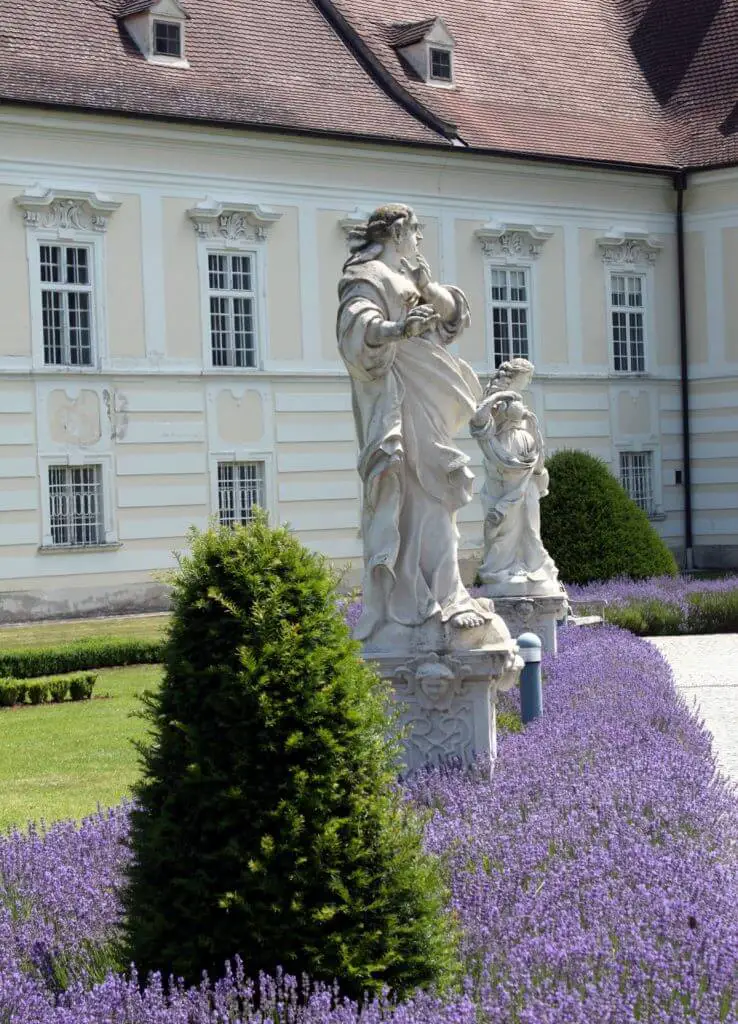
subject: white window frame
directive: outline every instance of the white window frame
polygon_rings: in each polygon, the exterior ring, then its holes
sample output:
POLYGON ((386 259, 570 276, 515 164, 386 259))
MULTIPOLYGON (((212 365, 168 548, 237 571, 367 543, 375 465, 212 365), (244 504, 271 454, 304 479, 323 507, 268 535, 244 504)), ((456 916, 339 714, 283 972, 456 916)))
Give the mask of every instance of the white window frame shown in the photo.
POLYGON ((641 377, 649 375, 653 370, 655 338, 653 302, 653 272, 651 268, 642 264, 622 263, 606 263, 605 268, 606 319, 606 334, 608 349, 608 365, 611 373, 618 377, 641 377), (616 369, 612 319, 613 313, 624 308, 614 306, 612 300, 612 276, 638 277, 642 280, 643 342, 644 366, 642 370, 616 369))
POLYGON ((186 49, 185 48, 185 23, 183 19, 166 16, 152 15, 150 22, 150 53, 155 62, 162 62, 176 66, 181 66, 185 60, 186 49), (179 54, 161 54, 157 53, 155 48, 156 34, 156 24, 158 23, 173 25, 179 28, 180 48, 179 54))
POLYGON ((453 52, 452 47, 436 43, 428 43, 427 50, 427 79, 430 84, 450 86, 454 84, 454 65, 453 52), (432 50, 448 53, 450 69, 450 76, 446 78, 434 76, 432 70, 432 50))
POLYGON ((624 487, 621 469, 621 455, 626 454, 634 455, 651 454, 651 487, 652 509, 645 514, 652 520, 662 520, 666 518, 663 508, 663 490, 661 452, 657 444, 635 441, 627 444, 618 444, 615 449, 615 476, 624 487))
MULTIPOLYGON (((523 357, 535 363, 534 336, 536 317, 534 299, 535 294, 534 277, 534 263, 529 261, 508 262, 503 260, 485 259, 485 307, 487 372, 493 372, 495 368, 495 345, 493 315, 493 308, 496 304, 492 301, 492 274, 497 271, 516 271, 525 273, 528 297, 527 303, 518 305, 527 307, 528 313, 527 333, 528 337, 528 351, 523 357)), ((510 308, 512 303, 508 302, 500 305, 510 308)), ((516 358, 511 352, 505 359, 516 358)))
POLYGON ((277 525, 277 485, 273 452, 262 449, 251 449, 240 448, 233 450, 226 450, 211 452, 209 456, 210 496, 210 517, 220 524, 218 466, 222 463, 229 463, 233 465, 251 462, 261 462, 264 467, 264 509, 267 513, 270 523, 277 525))
POLYGON ((32 339, 32 368, 52 373, 98 373, 108 355, 106 320, 104 264, 104 236, 83 231, 66 229, 32 229, 27 232, 32 339), (84 248, 89 251, 91 343, 92 359, 90 365, 70 364, 53 364, 44 362, 44 345, 42 291, 46 290, 46 283, 41 280, 41 249, 43 245, 84 248))
POLYGON ((208 374, 245 375, 263 371, 268 349, 267 293, 266 276, 266 260, 264 243, 251 242, 246 244, 224 239, 220 241, 216 239, 198 240, 198 261, 200 281, 202 348, 203 366, 208 374), (217 366, 213 363, 210 318, 210 305, 209 258, 210 254, 249 256, 252 262, 255 340, 255 363, 254 367, 240 366, 217 366))
POLYGON ((42 537, 40 548, 41 552, 74 553, 83 553, 106 550, 120 546, 115 518, 113 460, 111 454, 77 453, 72 454, 62 453, 39 455, 39 478, 41 491, 42 537), (101 486, 103 541, 93 545, 62 545, 54 543, 51 530, 51 505, 49 483, 49 468, 53 466, 64 466, 72 468, 100 465, 101 469, 101 486))

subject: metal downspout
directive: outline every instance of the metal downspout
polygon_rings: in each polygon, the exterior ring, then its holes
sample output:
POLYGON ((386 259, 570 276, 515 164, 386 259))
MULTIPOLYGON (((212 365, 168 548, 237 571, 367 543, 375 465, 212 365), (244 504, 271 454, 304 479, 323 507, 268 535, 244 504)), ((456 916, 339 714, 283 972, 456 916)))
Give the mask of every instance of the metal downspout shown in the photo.
POLYGON ((684 506, 684 571, 694 570, 692 503, 690 416, 689 401, 689 370, 686 285, 684 236, 684 193, 687 187, 687 174, 683 170, 674 175, 674 186, 677 192, 676 228, 677 232, 680 362, 680 379, 682 426, 684 506))

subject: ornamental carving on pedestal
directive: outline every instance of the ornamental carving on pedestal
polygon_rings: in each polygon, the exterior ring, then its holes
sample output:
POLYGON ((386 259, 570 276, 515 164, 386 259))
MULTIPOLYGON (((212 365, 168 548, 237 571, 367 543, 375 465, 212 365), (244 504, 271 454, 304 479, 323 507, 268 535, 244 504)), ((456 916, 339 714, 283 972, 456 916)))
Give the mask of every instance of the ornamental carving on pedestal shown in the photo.
POLYGON ((473 700, 464 699, 465 681, 473 671, 458 658, 429 653, 413 659, 396 669, 393 680, 399 701, 404 705, 403 719, 410 727, 406 743, 415 756, 411 755, 409 761, 411 765, 447 758, 451 752, 469 761, 474 755, 473 700))
POLYGON ((203 239, 222 239, 232 242, 260 242, 266 238, 269 228, 281 218, 281 214, 257 204, 223 203, 208 198, 195 207, 188 210, 187 214, 192 221, 196 232, 203 239))
POLYGON ((14 199, 15 203, 23 212, 26 225, 30 228, 37 229, 65 231, 83 231, 101 233, 106 231, 110 215, 122 205, 107 196, 97 193, 65 190, 45 189, 40 186, 35 186, 14 199))
POLYGON ((476 231, 475 234, 480 243, 485 256, 496 260, 514 262, 521 260, 536 260, 540 255, 544 244, 554 233, 532 225, 510 224, 492 220, 476 231))
POLYGON ((636 265, 653 264, 658 254, 663 247, 663 243, 647 232, 623 231, 613 229, 607 234, 596 239, 596 243, 599 248, 602 261, 606 264, 623 264, 636 265))

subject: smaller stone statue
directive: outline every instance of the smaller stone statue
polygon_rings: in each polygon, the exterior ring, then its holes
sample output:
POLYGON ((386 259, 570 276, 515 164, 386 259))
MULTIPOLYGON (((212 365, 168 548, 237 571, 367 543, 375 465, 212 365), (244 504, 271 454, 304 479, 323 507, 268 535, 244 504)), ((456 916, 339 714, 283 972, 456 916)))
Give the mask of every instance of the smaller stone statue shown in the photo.
POLYGON ((484 558, 479 574, 488 596, 552 596, 561 594, 557 568, 543 545, 540 535, 540 499, 547 494, 548 473, 545 467, 545 449, 536 415, 523 403, 522 392, 529 386, 535 368, 527 359, 517 358, 501 365, 489 381, 483 401, 470 421, 471 434, 480 445, 484 456, 485 482, 481 493, 484 515, 484 558))

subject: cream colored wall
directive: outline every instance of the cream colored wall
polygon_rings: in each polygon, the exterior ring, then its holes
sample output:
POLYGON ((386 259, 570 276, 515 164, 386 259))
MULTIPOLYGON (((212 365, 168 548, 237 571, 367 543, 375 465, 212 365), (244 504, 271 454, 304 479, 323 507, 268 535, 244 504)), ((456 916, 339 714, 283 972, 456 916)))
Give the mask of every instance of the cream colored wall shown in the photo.
POLYGON ((298 361, 302 359, 302 329, 300 311, 300 277, 298 239, 298 209, 291 207, 275 207, 275 211, 281 213, 281 219, 270 229, 268 243, 268 262, 267 279, 269 323, 269 359, 274 360, 298 361))
MULTIPOLYGON (((723 229, 721 233, 722 239, 722 258, 723 280, 725 303, 725 328, 723 354, 726 362, 738 363, 738 227, 723 229)), ((738 194, 736 200, 736 209, 738 209, 738 194)))
POLYGON ((2 301, 3 315, 0 330, 0 356, 12 356, 31 357, 31 336, 29 282, 26 239, 26 232, 21 211, 13 204, 13 198, 24 190, 24 186, 0 185, 0 297, 2 301))
POLYGON ((705 256, 705 240, 703 232, 687 231, 685 235, 685 274, 690 284, 687 308, 687 323, 690 360, 692 364, 706 364, 709 360, 707 301, 705 256))
MULTIPOLYGON (((486 372, 484 262, 475 230, 492 219, 538 225, 552 232, 535 264, 534 359, 552 372, 535 383, 531 397, 551 447, 584 446, 615 463, 617 446, 653 440, 664 470, 662 501, 669 517, 658 529, 679 542, 679 490, 666 481, 679 465, 677 423, 670 405, 678 383, 673 190, 669 181, 486 159, 364 147, 360 152, 343 146, 234 133, 44 115, 46 128, 9 122, 6 110, 0 120, 0 295, 9 318, 0 334, 0 412, 5 391, 21 406, 6 423, 18 443, 4 444, 0 419, 0 528, 8 531, 0 562, 10 589, 88 588, 97 594, 107 578, 124 590, 171 563, 171 548, 180 545, 189 522, 204 524, 214 511, 213 453, 268 459, 268 500, 276 518, 294 523, 304 541, 342 563, 361 563, 355 436, 348 383, 337 357, 335 333, 336 285, 347 251, 341 218, 397 196, 398 181, 424 225, 424 251, 432 267, 466 290, 472 309, 472 326, 459 341, 459 354, 486 372), (36 457, 40 411, 41 377, 3 378, 2 357, 30 353, 25 227, 11 199, 39 178, 38 166, 64 166, 64 179, 114 195, 123 204, 111 217, 105 242, 111 356, 131 363, 128 373, 85 377, 84 387, 115 390, 128 401, 125 436, 100 440, 111 460, 116 524, 123 546, 118 551, 42 556, 27 538, 42 532, 36 457), (196 234, 186 211, 206 197, 268 205, 282 214, 265 240, 270 335, 267 372, 212 373, 203 364, 203 332, 196 234), (637 382, 635 401, 609 377, 605 276, 595 239, 622 222, 648 228, 664 242, 653 271, 658 347, 655 379, 637 382), (27 180, 3 184, 3 158, 26 161, 27 180), (161 274, 162 291, 142 267, 141 248, 161 274), (166 325, 166 338, 144 337, 157 324, 166 325), (162 359, 146 358, 147 347, 162 359)), ((466 560, 481 546, 481 507, 476 500, 460 513, 463 556, 466 560)), ((692 259, 704 293, 705 257, 692 230, 692 259)), ((466 436, 461 442, 481 485, 479 448, 466 436)), ((734 291, 725 270, 726 322, 731 322, 734 291)), ((706 300, 697 297, 691 315, 704 322, 706 300)), ((737 241, 726 234, 726 252, 732 256, 737 241)), ((700 445, 711 443, 700 425, 700 445)), ((70 460, 81 453, 71 445, 70 460)))
POLYGON ((165 196, 162 201, 162 223, 164 254, 164 276, 166 323, 166 352, 168 357, 179 360, 202 362, 202 329, 200 283, 197 259, 196 234, 186 211, 196 205, 202 197, 184 199, 165 196))
POLYGON ((130 194, 117 194, 113 197, 122 204, 116 214, 110 218, 105 240, 106 244, 105 291, 107 303, 109 350, 111 358, 144 358, 146 351, 144 320, 144 305, 141 254, 142 248, 140 200, 138 196, 130 194))

